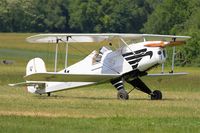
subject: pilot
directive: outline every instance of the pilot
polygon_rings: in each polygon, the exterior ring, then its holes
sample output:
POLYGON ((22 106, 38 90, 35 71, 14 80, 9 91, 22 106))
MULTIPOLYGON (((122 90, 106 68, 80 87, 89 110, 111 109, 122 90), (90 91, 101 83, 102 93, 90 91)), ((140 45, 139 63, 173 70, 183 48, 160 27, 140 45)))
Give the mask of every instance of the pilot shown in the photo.
POLYGON ((103 47, 99 49, 99 53, 96 57, 96 62, 100 62, 103 55, 108 49, 107 48, 103 46, 103 47))

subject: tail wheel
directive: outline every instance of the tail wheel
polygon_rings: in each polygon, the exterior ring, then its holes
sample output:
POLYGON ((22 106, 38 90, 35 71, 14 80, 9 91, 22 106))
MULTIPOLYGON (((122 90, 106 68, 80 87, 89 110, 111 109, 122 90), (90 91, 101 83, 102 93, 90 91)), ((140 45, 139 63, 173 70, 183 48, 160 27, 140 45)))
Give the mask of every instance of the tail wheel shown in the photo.
POLYGON ((151 100, 161 100, 162 99, 162 95, 161 91, 157 90, 153 91, 153 93, 151 95, 151 100))
POLYGON ((127 92, 123 89, 122 89, 118 91, 117 98, 123 100, 128 100, 129 98, 129 96, 127 92))

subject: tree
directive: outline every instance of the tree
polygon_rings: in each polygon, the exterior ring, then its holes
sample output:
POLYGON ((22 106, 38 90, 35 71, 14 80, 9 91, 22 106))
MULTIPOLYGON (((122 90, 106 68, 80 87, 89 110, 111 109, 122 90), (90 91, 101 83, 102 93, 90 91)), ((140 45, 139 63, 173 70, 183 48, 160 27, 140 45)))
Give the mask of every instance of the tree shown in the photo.
POLYGON ((177 52, 178 64, 182 65, 195 64, 199 64, 200 62, 199 56, 200 54, 200 41, 199 43, 200 35, 200 8, 199 10, 200 5, 200 1, 192 0, 189 1, 185 0, 176 0, 178 1, 170 0, 163 0, 163 2, 156 6, 155 10, 153 12, 149 17, 147 22, 144 24, 144 28, 141 30, 147 33, 165 34, 188 35, 192 37, 187 43, 188 44, 183 47, 179 47, 177 52))
POLYGON ((7 21, 6 17, 8 13, 8 11, 6 7, 7 3, 8 4, 6 0, 1 0, 0 3, 0 28, 1 26, 0 31, 3 32, 8 30, 8 27, 6 25, 7 21))
POLYGON ((149 17, 147 23, 145 23, 143 31, 147 33, 167 34, 175 34, 179 32, 183 27, 183 23, 188 19, 188 10, 190 10, 187 5, 188 5, 189 2, 186 0, 175 0, 177 1, 171 0, 164 0, 163 2, 156 7, 154 11, 149 17))
POLYGON ((68 2, 64 0, 32 0, 32 5, 30 9, 28 10, 28 14, 32 15, 31 16, 30 24, 32 28, 31 27, 32 32, 67 32, 68 28, 68 21, 69 17, 68 15, 67 6, 68 2))
POLYGON ((68 20, 69 18, 67 6, 68 5, 68 1, 62 0, 20 0, 11 1, 7 0, 3 0, 1 1, 0 2, 0 20, 1 20, 0 24, 1 28, 0 31, 13 32, 67 32, 68 28, 68 20))
POLYGON ((149 3, 144 0, 123 0, 125 1, 117 0, 105 0, 97 1, 89 0, 85 1, 77 0, 72 0, 74 1, 70 1, 70 5, 69 9, 70 19, 69 23, 71 28, 76 31, 81 32, 133 32, 139 32, 139 30, 143 25, 143 24, 146 20, 149 13, 151 9, 149 5, 149 3))

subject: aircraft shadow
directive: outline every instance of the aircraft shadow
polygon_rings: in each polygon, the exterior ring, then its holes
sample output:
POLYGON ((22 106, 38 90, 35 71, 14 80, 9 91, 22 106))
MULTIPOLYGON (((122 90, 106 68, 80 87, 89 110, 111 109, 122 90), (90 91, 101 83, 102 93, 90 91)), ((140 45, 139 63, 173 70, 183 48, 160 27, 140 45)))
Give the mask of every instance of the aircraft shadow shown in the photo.
POLYGON ((86 99, 97 100, 113 100, 117 98, 102 97, 86 97, 72 96, 67 96, 57 95, 53 95, 49 97, 44 95, 36 95, 38 96, 33 96, 39 99, 83 99, 88 100, 86 99))
MULTIPOLYGON (((56 95, 52 95, 49 97, 45 95, 34 95, 36 96, 32 96, 39 99, 48 99, 46 100, 51 99, 75 99, 90 100, 117 100, 117 98, 111 97, 88 97, 70 96, 56 95)), ((185 99, 170 98, 164 98, 161 100, 151 100, 151 99, 147 97, 148 98, 136 98, 132 97, 134 98, 129 98, 128 102, 129 101, 131 100, 132 101, 181 101, 185 99)), ((122 101, 124 100, 119 100, 122 101)))
MULTIPOLYGON (((88 96, 82 97, 84 96, 80 97, 82 96, 71 96, 55 95, 56 94, 52 95, 49 97, 46 95, 38 95, 32 96, 39 99, 48 99, 46 100, 51 99, 76 99, 91 100, 115 100, 118 98, 112 97, 88 97, 90 96, 86 97, 88 96)), ((164 98, 161 100, 151 100, 150 97, 148 98, 149 97, 145 98, 136 98, 132 97, 134 98, 129 98, 128 102, 129 101, 131 100, 132 101, 164 101, 162 102, 167 101, 182 101, 185 99, 179 98, 180 99, 174 98, 164 98)), ((122 101, 124 100, 120 100, 118 101, 122 101)))

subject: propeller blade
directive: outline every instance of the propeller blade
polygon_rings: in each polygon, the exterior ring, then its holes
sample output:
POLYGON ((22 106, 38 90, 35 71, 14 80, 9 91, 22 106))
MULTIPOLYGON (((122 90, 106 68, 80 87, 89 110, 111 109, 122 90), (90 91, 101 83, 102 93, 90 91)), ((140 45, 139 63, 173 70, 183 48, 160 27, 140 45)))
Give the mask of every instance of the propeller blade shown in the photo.
POLYGON ((159 47, 163 48, 169 46, 174 47, 172 46, 177 46, 182 45, 186 43, 186 41, 176 41, 164 42, 163 41, 156 43, 157 42, 153 43, 150 43, 143 46, 150 47, 159 47))
POLYGON ((150 43, 143 46, 150 47, 159 47, 164 48, 166 44, 162 41, 158 43, 150 43))
POLYGON ((171 41, 166 45, 169 46, 177 46, 182 45, 186 43, 186 41, 171 41))

